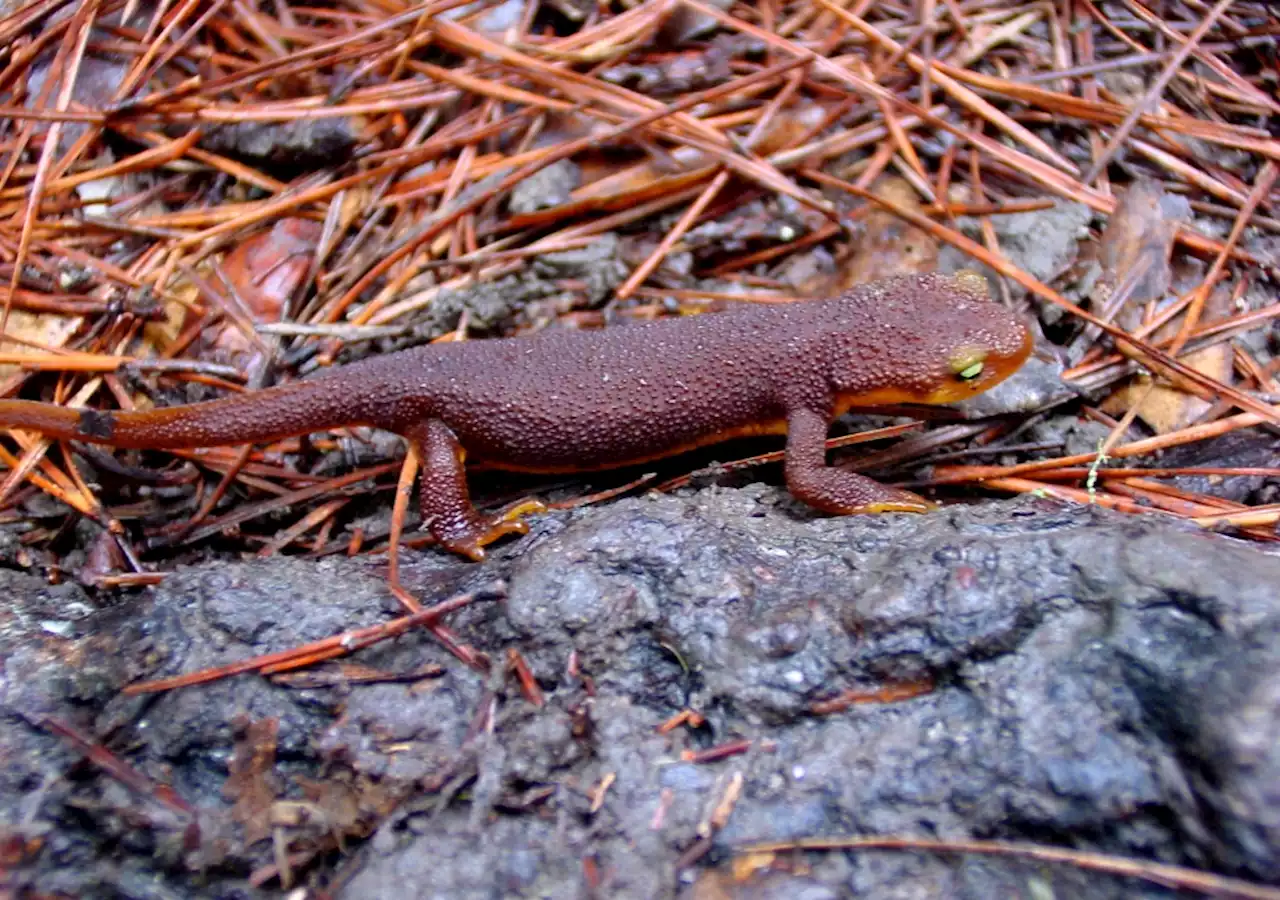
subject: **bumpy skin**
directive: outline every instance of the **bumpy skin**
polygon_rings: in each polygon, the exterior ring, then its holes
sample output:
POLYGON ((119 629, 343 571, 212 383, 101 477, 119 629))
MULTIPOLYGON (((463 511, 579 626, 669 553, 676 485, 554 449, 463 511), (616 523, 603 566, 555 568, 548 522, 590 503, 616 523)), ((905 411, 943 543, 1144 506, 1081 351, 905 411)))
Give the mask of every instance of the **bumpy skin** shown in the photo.
POLYGON ((892 510, 924 511, 928 504, 910 494, 825 465, 824 439, 831 420, 850 407, 904 402, 934 404, 952 402, 988 389, 1019 368, 1031 349, 1031 335, 1017 317, 988 298, 982 277, 964 271, 955 276, 905 276, 860 286, 835 299, 782 305, 747 305, 726 313, 624 326, 594 332, 556 331, 520 338, 433 345, 364 361, 318 378, 208 403, 139 413, 98 413, 23 401, 0 401, 0 426, 38 431, 53 437, 135 448, 184 448, 268 441, 333 427, 371 424, 408 438, 422 461, 421 504, 429 529, 446 547, 476 559, 494 537, 523 528, 517 520, 483 518, 472 508, 466 486, 463 457, 511 470, 570 473, 650 460, 725 439, 752 434, 787 433, 785 479, 793 495, 821 510, 841 514, 892 510))

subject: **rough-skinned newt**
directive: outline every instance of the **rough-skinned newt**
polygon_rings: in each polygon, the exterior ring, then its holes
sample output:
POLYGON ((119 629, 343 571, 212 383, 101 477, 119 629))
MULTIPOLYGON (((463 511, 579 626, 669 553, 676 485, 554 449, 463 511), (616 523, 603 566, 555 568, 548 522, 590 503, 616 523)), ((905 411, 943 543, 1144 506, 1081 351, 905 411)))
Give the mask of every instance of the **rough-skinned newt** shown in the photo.
POLYGON ((851 407, 903 403, 941 404, 961 400, 994 386, 1018 368, 1031 350, 1031 335, 1019 318, 989 298, 985 280, 973 272, 895 277, 857 287, 834 299, 789 304, 745 305, 727 312, 590 331, 549 331, 531 336, 424 346, 344 366, 326 375, 205 403, 138 412, 99 412, 17 400, 0 401, 0 427, 30 430, 59 439, 146 449, 173 449, 265 442, 335 427, 366 425, 397 433, 410 441, 423 464, 419 498, 425 523, 442 546, 473 559, 483 558, 485 545, 504 534, 527 529, 518 518, 479 515, 468 497, 464 458, 511 470, 551 473, 604 469, 642 462, 734 437, 786 433, 785 482, 793 495, 819 510, 840 514, 928 509, 922 498, 825 464, 825 440, 831 420, 851 407))

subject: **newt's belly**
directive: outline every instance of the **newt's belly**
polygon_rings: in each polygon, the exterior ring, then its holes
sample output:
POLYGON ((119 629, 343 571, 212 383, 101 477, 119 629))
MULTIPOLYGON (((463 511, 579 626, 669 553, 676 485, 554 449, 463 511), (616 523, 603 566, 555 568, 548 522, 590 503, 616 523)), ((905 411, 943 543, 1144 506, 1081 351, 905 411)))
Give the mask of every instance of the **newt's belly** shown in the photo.
POLYGON ((490 416, 473 407, 470 415, 442 416, 461 442, 468 460, 511 471, 554 474, 606 469, 647 462, 734 438, 786 433, 781 411, 768 407, 751 409, 732 403, 653 403, 652 398, 648 408, 607 412, 571 414, 568 410, 550 411, 527 405, 515 416, 510 405, 490 416))
POLYGON ((669 457, 728 440, 765 435, 780 435, 786 432, 785 420, 777 420, 719 430, 681 440, 663 441, 650 434, 643 441, 621 442, 614 446, 593 447, 580 445, 575 449, 563 446, 510 446, 466 447, 469 460, 481 462, 495 469, 542 474, 567 474, 637 465, 669 457))

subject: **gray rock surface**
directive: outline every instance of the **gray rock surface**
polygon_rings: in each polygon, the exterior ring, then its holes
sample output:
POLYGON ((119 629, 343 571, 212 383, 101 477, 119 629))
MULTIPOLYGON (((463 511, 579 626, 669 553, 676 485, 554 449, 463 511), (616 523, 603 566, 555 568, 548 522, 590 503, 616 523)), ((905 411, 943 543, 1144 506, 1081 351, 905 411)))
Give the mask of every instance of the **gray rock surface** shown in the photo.
MULTIPOLYGON (((1087 234, 1087 227, 1092 217, 1092 211, 1084 204, 1058 200, 1051 209, 992 216, 990 220, 995 230, 1002 254, 1020 268, 1046 284, 1051 282, 1068 268, 1077 256, 1077 241, 1087 234)), ((974 266, 974 260, 956 248, 947 246, 940 249, 939 266, 944 272, 974 266)), ((957 225, 973 237, 981 238, 981 223, 976 219, 962 218, 957 225)), ((999 277, 995 271, 979 264, 978 269, 994 284, 999 277)), ((1015 295, 1021 296, 1021 289, 1012 285, 1015 295)))
POLYGON ((272 839, 237 810, 231 769, 252 723, 276 721, 276 754, 267 769, 275 837, 298 856, 298 875, 346 897, 589 897, 720 897, 1170 897, 1166 889, 1080 870, 988 858, 879 851, 807 853, 739 882, 727 866, 732 848, 747 842, 867 834, 1033 841, 1203 868, 1261 882, 1280 881, 1280 560, 1250 545, 1182 528, 1156 516, 1136 518, 1030 500, 951 508, 925 516, 816 518, 770 487, 629 499, 540 519, 532 534, 474 567, 435 553, 411 554, 405 581, 427 602, 506 580, 506 601, 479 601, 448 618, 450 628, 499 663, 518 648, 547 696, 542 709, 527 703, 500 664, 487 676, 466 669, 420 631, 361 652, 354 661, 392 675, 439 664, 440 677, 291 687, 252 675, 139 699, 118 694, 128 681, 197 670, 385 620, 392 608, 375 565, 363 560, 276 560, 183 568, 155 590, 96 613, 84 593, 0 569, 0 590, 13 599, 0 616, 0 831, 26 840, 13 884, 77 896, 276 896, 278 881, 252 888, 246 878, 273 865, 272 839), (48 723, 73 724, 196 808, 198 827, 104 774, 48 723), (890 686, 915 685, 917 696, 831 708, 831 701, 890 686), (659 733, 658 725, 688 706, 705 715, 705 725, 659 733), (746 741, 746 752, 705 763, 684 755, 746 741), (715 808, 737 790, 723 829, 707 828, 715 808), (345 852, 330 851, 334 830, 343 831, 345 852), (281 818, 305 806, 312 819, 281 818))

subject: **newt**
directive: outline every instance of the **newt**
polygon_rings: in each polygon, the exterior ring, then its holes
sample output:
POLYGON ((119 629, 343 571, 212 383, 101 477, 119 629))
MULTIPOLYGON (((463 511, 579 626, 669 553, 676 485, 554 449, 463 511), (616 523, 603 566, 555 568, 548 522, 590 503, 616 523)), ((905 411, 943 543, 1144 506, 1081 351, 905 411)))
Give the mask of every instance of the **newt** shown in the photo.
POLYGON ((343 366, 323 375, 208 402, 136 412, 107 412, 19 400, 0 400, 0 427, 37 432, 52 438, 140 449, 179 449, 267 442, 337 427, 373 426, 406 438, 423 465, 418 495, 425 525, 443 547, 474 560, 484 559, 486 545, 505 534, 528 531, 519 515, 480 515, 469 498, 464 460, 481 461, 494 468, 537 473, 573 473, 642 463, 731 438, 785 433, 784 480, 792 495, 816 509, 837 514, 927 510, 931 505, 916 495, 825 464, 825 441, 832 420, 850 408, 905 403, 946 404, 990 389, 1020 367, 1032 349, 1032 336, 1020 318, 988 297, 985 279, 973 272, 895 277, 855 287, 836 298, 788 304, 746 304, 730 311, 587 331, 546 331, 530 336, 427 345, 343 366))

